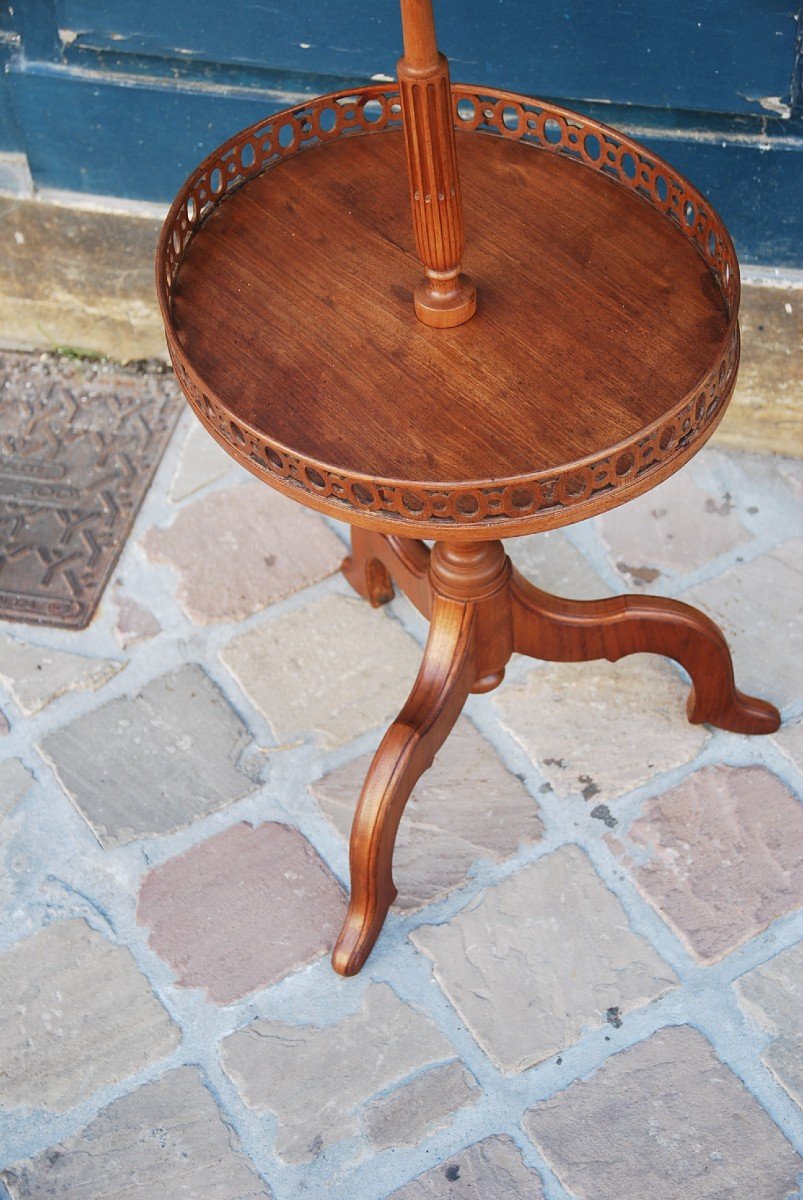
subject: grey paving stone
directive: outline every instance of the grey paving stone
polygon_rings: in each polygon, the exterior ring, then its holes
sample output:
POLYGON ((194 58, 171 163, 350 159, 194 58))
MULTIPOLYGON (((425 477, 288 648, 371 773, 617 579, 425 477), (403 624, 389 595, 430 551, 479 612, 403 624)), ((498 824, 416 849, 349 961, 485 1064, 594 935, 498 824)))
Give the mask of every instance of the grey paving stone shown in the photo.
POLYGON ((340 744, 395 717, 406 698, 420 664, 421 650, 398 623, 362 600, 330 594, 300 610, 286 614, 234 639, 220 653, 221 660, 267 719, 280 742, 298 738, 309 732, 317 734, 326 746, 340 744))
POLYGON ((104 1086, 120 1081, 173 1052, 181 1037, 127 949, 112 944, 80 919, 55 922, 0 956, 0 1105, 6 1108, 29 1107, 65 1112, 104 1086))
MULTIPOLYGON (((471 867, 479 858, 500 861, 514 854, 520 846, 541 840, 542 826, 536 805, 519 779, 505 768, 491 745, 467 719, 461 717, 431 766, 415 788, 401 820, 394 855, 394 878, 399 894, 394 907, 407 911, 415 910, 465 883, 471 867)), ((344 838, 348 839, 355 808, 371 759, 371 754, 355 759, 310 786, 320 806, 344 838)))
POLYGON ((718 764, 693 773, 675 787, 645 803, 643 813, 630 826, 621 840, 608 836, 610 846, 635 877, 639 889, 673 927, 699 960, 712 962, 763 930, 773 919, 803 903, 803 862, 799 851, 803 841, 803 809, 781 781, 763 767, 734 768, 718 764))
POLYGON ((124 667, 124 663, 101 658, 92 658, 31 644, 0 634, 0 677, 24 714, 33 715, 67 692, 77 690, 96 689, 124 667))
POLYGON ((241 620, 272 602, 323 579, 338 569, 343 557, 343 543, 318 515, 261 483, 251 482, 223 491, 217 490, 184 506, 167 528, 151 528, 140 543, 150 559, 176 569, 179 579, 175 595, 184 610, 196 624, 241 620))
POLYGON ((748 540, 749 536, 734 511, 733 497, 726 491, 714 494, 699 486, 688 472, 680 472, 649 492, 597 518, 597 527, 613 565, 634 588, 652 590, 656 582, 659 589, 662 574, 685 575, 748 540))
POLYGON ((102 1110, 89 1125, 56 1146, 8 1168, 2 1175, 13 1200, 178 1200, 184 1196, 190 1200, 259 1200, 272 1195, 240 1148, 237 1137, 225 1122, 195 1068, 185 1067, 168 1073, 158 1081, 143 1086, 102 1110))
POLYGON ((610 1058, 597 1072, 530 1110, 522 1123, 565 1188, 578 1200, 737 1200, 784 1200, 796 1191, 795 1177, 803 1162, 763 1110, 732 1072, 717 1060, 708 1042, 696 1030, 685 1026, 663 1029, 648 1040, 610 1058))
POLYGON ((0 819, 7 814, 26 793, 34 782, 32 775, 17 757, 0 761, 0 819))
POLYGON ((531 1169, 525 1166, 520 1152, 508 1136, 493 1136, 478 1142, 438 1165, 392 1194, 387 1200, 543 1200, 544 1195, 540 1179, 531 1169))
POLYGON ((246 474, 212 437, 198 420, 193 418, 184 436, 178 461, 169 487, 169 499, 175 503, 185 499, 210 483, 220 478, 230 470, 237 470, 245 478, 246 474))
POLYGON ((541 590, 569 598, 582 599, 597 599, 610 595, 610 590, 580 553, 560 531, 554 530, 538 534, 510 539, 506 544, 506 548, 516 568, 532 583, 541 590))
POLYGON ((179 986, 203 986, 211 1000, 224 1004, 271 984, 330 950, 347 911, 341 887, 307 840, 296 830, 271 821, 254 828, 245 822, 237 824, 154 868, 142 882, 136 918, 151 928, 149 944, 175 970, 179 986))
POLYGON ((220 1060, 248 1106, 259 1112, 273 1112, 278 1119, 276 1153, 290 1163, 306 1163, 328 1146, 360 1133, 362 1108, 373 1097, 428 1065, 455 1058, 455 1050, 429 1019, 405 1005, 385 983, 369 986, 359 1012, 327 1027, 303 1025, 260 1019, 223 1040, 220 1060))
POLYGON ((364 1125, 369 1140, 379 1150, 395 1147, 416 1145, 438 1129, 448 1125, 453 1116, 459 1109, 476 1103, 480 1096, 480 1088, 471 1074, 459 1062, 451 1062, 424 1072, 393 1091, 369 1102, 364 1111, 364 1125))
POLYGON ((519 1072, 576 1042, 586 1030, 603 1027, 611 1008, 623 1016, 661 996, 677 982, 673 973, 647 942, 632 932, 621 905, 603 883, 582 851, 571 845, 558 850, 489 889, 444 925, 421 926, 410 935, 414 944, 433 958, 436 978, 481 1046, 504 1072, 519 1072))
POLYGON ((795 723, 785 723, 773 737, 773 739, 783 753, 795 766, 803 774, 803 720, 799 720, 795 723))
POLYGON ((581 794, 595 806, 649 782, 655 775, 692 760, 700 751, 708 735, 705 727, 688 723, 685 711, 688 688, 668 662, 656 656, 639 654, 617 662, 557 663, 535 668, 520 683, 503 685, 492 701, 504 723, 557 792, 562 795, 581 794))
POLYGON ((740 564, 685 594, 682 599, 700 606, 722 626, 732 648, 737 685, 740 689, 771 700, 780 706, 798 702, 801 694, 803 651, 803 623, 799 618, 801 588, 803 581, 803 538, 788 540, 754 560, 740 564))
POLYGON ((803 1108, 803 942, 782 952, 736 981, 736 989, 743 1007, 758 1021, 771 1036, 770 1042, 762 1052, 762 1059, 791 1097, 803 1108))
POLYGON ((197 664, 188 664, 149 683, 137 696, 117 698, 80 717, 45 737, 38 748, 53 767, 61 784, 104 847, 116 846, 142 837, 170 833, 252 792, 256 783, 238 764, 249 739, 249 732, 213 682, 197 664))

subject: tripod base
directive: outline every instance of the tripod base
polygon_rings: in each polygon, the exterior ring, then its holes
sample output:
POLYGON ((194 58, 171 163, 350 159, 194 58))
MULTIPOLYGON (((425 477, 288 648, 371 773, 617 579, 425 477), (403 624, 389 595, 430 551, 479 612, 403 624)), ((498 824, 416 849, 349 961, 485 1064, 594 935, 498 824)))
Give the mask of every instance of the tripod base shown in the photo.
POLYGON ((671 657, 683 666, 693 681, 686 710, 689 720, 744 734, 772 733, 781 725, 776 707, 736 690, 730 652, 722 633, 710 619, 685 603, 656 597, 624 596, 592 601, 573 601, 552 596, 531 585, 513 568, 501 542, 436 543, 431 553, 422 541, 384 535, 352 527, 352 553, 343 563, 343 572, 356 591, 376 607, 390 600, 396 585, 431 622, 422 664, 406 704, 385 734, 369 769, 353 822, 350 847, 351 898, 348 913, 331 959, 340 975, 356 975, 370 953, 397 892, 392 879, 392 857, 399 821, 413 788, 449 734, 470 692, 490 691, 502 681, 507 662, 514 651, 547 661, 582 661, 604 658, 613 661, 631 653, 650 652, 671 657))

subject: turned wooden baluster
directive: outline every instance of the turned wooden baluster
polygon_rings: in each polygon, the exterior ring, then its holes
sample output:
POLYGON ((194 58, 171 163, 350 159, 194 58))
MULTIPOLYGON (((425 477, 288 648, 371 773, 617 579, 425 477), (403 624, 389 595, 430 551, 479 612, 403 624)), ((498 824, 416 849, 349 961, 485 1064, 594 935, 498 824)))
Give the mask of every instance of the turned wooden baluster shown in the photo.
POLYGON ((444 328, 463 324, 476 310, 476 288, 460 269, 465 242, 448 62, 437 48, 431 0, 402 0, 401 7, 405 55, 398 62, 398 77, 404 121, 412 213, 417 249, 427 275, 416 287, 414 300, 417 317, 428 326, 444 328))

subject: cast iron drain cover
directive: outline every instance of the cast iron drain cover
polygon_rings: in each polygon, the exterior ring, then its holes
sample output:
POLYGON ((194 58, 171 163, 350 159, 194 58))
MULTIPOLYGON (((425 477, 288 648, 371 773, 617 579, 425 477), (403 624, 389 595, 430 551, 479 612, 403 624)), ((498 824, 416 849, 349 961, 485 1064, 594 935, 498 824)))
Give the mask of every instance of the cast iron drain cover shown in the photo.
POLYGON ((179 392, 171 374, 160 368, 140 369, 49 355, 0 353, 0 618, 83 629, 91 619, 180 413, 179 392))

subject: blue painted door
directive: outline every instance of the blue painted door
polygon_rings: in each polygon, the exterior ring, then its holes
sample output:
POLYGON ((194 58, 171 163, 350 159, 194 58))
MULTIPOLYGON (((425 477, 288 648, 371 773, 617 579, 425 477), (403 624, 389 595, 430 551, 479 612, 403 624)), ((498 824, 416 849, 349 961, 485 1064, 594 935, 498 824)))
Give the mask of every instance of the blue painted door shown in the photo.
MULTIPOLYGON (((316 6, 294 0, 171 0, 18 0, 0 16, 0 149, 26 154, 37 187, 167 201, 198 159, 238 128, 315 93, 393 76, 401 38, 397 0, 332 0, 316 6)), ((436 0, 440 43, 451 59, 453 79, 504 87, 561 101, 635 133, 706 190, 729 224, 746 261, 803 266, 803 120, 798 0, 676 0, 665 6, 650 0, 436 0)))

